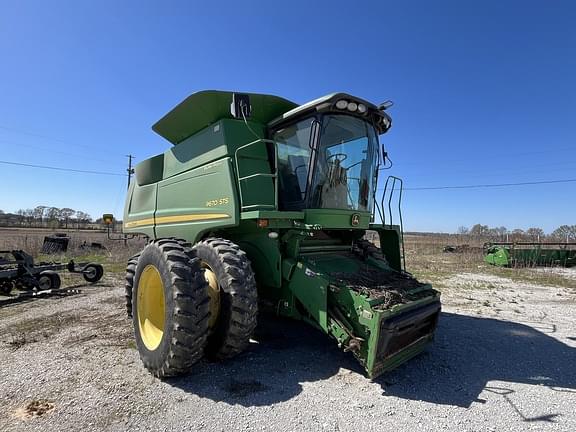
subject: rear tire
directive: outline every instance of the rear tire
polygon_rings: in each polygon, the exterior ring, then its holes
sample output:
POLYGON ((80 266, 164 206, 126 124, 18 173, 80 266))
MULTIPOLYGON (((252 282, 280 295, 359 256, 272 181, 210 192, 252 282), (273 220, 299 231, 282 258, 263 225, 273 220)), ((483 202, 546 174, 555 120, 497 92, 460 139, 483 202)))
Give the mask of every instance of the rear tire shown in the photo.
POLYGON ((257 323, 258 301, 255 278, 247 255, 234 243, 226 239, 218 238, 208 238, 196 244, 193 249, 200 260, 207 273, 212 272, 218 284, 218 306, 214 307, 214 298, 212 298, 212 310, 219 310, 219 314, 212 324, 205 353, 206 357, 216 360, 221 360, 233 357, 246 349, 252 336, 257 323))
POLYGON ((125 295, 126 309, 128 317, 132 318, 132 294, 134 282, 134 278, 139 257, 140 257, 140 252, 130 258, 127 264, 125 278, 125 295))
POLYGON ((134 282, 132 294, 132 309, 136 343, 143 365, 158 378, 186 374, 197 361, 202 358, 208 335, 209 301, 206 285, 200 266, 200 262, 189 249, 173 239, 159 239, 148 244, 139 257, 134 276, 134 282))

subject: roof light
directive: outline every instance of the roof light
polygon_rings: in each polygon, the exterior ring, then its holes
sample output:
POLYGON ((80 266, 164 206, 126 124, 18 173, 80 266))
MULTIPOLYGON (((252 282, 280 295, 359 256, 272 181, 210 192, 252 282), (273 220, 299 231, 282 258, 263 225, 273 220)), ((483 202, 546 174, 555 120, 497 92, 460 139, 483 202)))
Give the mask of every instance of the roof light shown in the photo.
POLYGON ((348 105, 348 101, 344 100, 340 100, 336 102, 336 108, 341 109, 346 109, 348 105))
POLYGON ((363 104, 358 104, 358 106, 357 108, 359 113, 363 114, 366 113, 367 109, 367 107, 363 104))
POLYGON ((352 112, 356 111, 359 105, 354 102, 349 102, 351 103, 348 103, 347 109, 352 112))

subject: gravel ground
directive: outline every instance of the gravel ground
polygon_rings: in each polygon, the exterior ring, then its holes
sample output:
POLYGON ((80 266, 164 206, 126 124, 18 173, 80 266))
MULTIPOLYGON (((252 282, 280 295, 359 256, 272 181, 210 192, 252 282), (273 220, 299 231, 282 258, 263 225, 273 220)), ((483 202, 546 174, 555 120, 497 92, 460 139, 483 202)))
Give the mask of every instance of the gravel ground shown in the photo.
POLYGON ((250 351, 227 363, 201 363, 190 376, 163 382, 150 376, 142 367, 132 339, 131 322, 124 317, 122 282, 110 277, 79 295, 39 300, 0 308, 0 362, 4 370, 0 377, 0 431, 72 430, 93 431, 237 430, 314 431, 318 430, 409 431, 449 430, 468 431, 576 431, 576 281, 574 289, 536 286, 484 274, 459 274, 445 281, 444 310, 434 345, 416 359, 373 382, 365 378, 351 356, 341 352, 327 337, 300 323, 264 319, 250 351))

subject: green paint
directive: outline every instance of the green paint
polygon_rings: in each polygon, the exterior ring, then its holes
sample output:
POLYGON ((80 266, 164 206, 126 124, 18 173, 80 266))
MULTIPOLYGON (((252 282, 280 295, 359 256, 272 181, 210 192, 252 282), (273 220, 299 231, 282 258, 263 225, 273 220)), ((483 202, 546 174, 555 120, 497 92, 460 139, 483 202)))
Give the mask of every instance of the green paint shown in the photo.
POLYGON ((505 245, 493 245, 487 244, 485 248, 484 261, 489 264, 499 266, 506 267, 518 265, 521 266, 546 266, 555 265, 567 267, 576 266, 576 249, 574 244, 557 244, 549 245, 536 243, 530 244, 516 244, 512 243, 505 245))
MULTIPOLYGON (((390 125, 390 118, 370 103, 346 94, 330 95, 301 106, 274 96, 249 94, 252 114, 248 120, 231 118, 232 93, 207 91, 192 95, 155 124, 153 129, 176 146, 135 166, 135 180, 130 185, 124 213, 124 232, 143 233, 153 238, 168 237, 183 238, 193 243, 208 236, 224 237, 237 243, 247 254, 255 271, 261 305, 279 315, 306 321, 335 339, 342 348, 350 348, 371 378, 396 366, 422 351, 433 335, 439 308, 439 294, 428 285, 421 285, 408 292, 405 302, 392 307, 385 306, 384 297, 374 299, 335 279, 334 273, 356 274, 369 267, 396 274, 401 270, 400 227, 371 224, 372 210, 369 203, 359 207, 360 185, 363 172, 375 172, 374 145, 378 143, 372 138, 370 150, 362 151, 363 136, 351 135, 353 129, 347 130, 347 116, 354 116, 355 130, 370 130, 384 133, 390 125), (306 116, 313 116, 320 124, 324 116, 330 116, 332 126, 323 145, 325 149, 331 148, 329 157, 317 158, 316 165, 307 167, 315 175, 314 186, 299 192, 315 199, 302 198, 303 209, 288 211, 279 197, 284 195, 277 177, 276 144, 266 140, 273 135, 273 127, 290 127, 291 122, 302 120, 306 116), (381 248, 387 262, 370 258, 364 259, 352 253, 352 244, 364 235, 368 228, 379 232, 381 248), (368 112, 362 115, 336 109, 335 104, 341 97, 367 105, 368 112), (355 149, 350 158, 358 173, 350 176, 341 154, 347 149, 355 149), (410 337, 399 338, 398 330, 421 326, 425 329, 422 334, 409 330, 410 337), (309 204, 317 201, 322 203, 316 206, 309 204)), ((300 164, 291 158, 285 145, 282 164, 300 164)), ((304 141, 298 152, 314 144, 304 141)), ((298 139, 308 140, 314 134, 305 134, 298 139)), ((369 192, 364 182, 364 197, 369 192)), ((288 181, 293 172, 284 175, 288 181)))
MULTIPOLYGON (((230 108, 233 92, 207 90, 195 93, 183 101, 154 125, 153 130, 173 144, 177 144, 207 127, 222 119, 231 119, 230 108)), ((252 111, 251 120, 261 124, 265 124, 298 105, 281 97, 248 93, 251 99, 252 111)))
POLYGON ((484 258, 484 261, 489 264, 499 266, 510 266, 510 256, 509 249, 502 247, 493 247, 486 251, 484 258))

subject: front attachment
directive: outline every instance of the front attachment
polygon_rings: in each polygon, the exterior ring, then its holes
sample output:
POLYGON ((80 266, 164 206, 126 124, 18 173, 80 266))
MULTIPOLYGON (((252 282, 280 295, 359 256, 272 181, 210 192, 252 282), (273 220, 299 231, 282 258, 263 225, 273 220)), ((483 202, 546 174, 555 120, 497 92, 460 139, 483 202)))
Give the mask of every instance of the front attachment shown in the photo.
POLYGON ((439 293, 428 284, 421 283, 408 274, 385 268, 382 263, 370 263, 349 255, 326 254, 313 257, 305 257, 293 270, 290 287, 299 305, 307 310, 307 319, 312 319, 316 325, 333 337, 344 350, 352 352, 365 369, 369 377, 373 378, 398 366, 421 352, 433 338, 440 310, 439 293))

